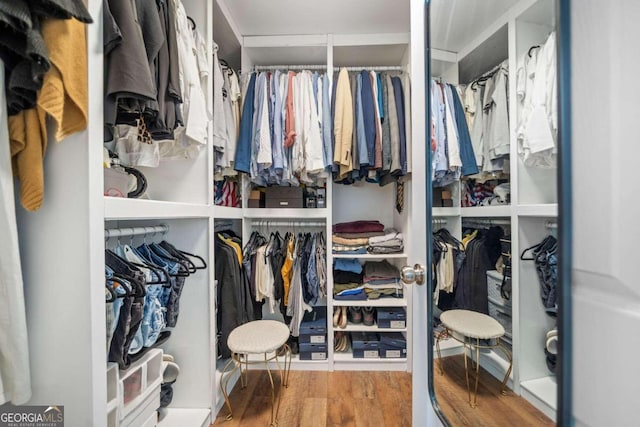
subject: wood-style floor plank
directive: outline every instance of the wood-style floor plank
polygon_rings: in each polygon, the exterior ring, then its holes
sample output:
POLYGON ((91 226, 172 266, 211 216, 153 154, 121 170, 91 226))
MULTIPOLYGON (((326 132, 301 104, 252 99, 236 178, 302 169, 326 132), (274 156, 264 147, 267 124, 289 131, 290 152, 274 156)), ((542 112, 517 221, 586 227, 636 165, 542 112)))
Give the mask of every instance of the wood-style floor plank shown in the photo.
MULTIPOLYGON (((283 390, 278 419, 278 427, 411 427, 412 408, 411 374, 403 372, 350 372, 290 371, 289 386, 283 390)), ((511 393, 507 396, 500 396, 500 382, 485 371, 481 372, 477 409, 469 408, 462 356, 454 356, 445 359, 445 375, 435 374, 436 393, 441 407, 452 426, 495 427, 510 426, 553 426, 552 422, 525 400, 511 393)), ((227 409, 223 407, 212 426, 237 427, 260 427, 269 425, 271 413, 271 386, 266 371, 253 370, 248 372, 248 387, 243 390, 237 385, 230 395, 234 416, 234 420, 226 421, 227 409)), ((280 375, 273 375, 278 389, 280 384, 280 375)))
MULTIPOLYGON (((443 413, 452 426, 494 427, 531 426, 555 426, 553 422, 522 397, 514 395, 511 390, 507 390, 507 396, 500 395, 501 383, 484 369, 480 369, 480 378, 478 390, 478 407, 474 409, 469 406, 464 367, 464 359, 462 355, 444 358, 444 375, 441 375, 438 368, 434 379, 436 396, 443 413)), ((473 388, 473 374, 470 373, 469 379, 473 388)))

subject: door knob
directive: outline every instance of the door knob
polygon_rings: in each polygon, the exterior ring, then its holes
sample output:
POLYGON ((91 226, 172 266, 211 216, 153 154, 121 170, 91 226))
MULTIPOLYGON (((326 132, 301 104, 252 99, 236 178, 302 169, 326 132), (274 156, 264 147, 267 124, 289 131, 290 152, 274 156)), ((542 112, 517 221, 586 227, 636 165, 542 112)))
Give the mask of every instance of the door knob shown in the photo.
POLYGON ((425 282, 425 268, 420 264, 415 264, 413 267, 409 266, 404 266, 401 271, 401 279, 403 283, 408 284, 415 283, 422 286, 425 282))

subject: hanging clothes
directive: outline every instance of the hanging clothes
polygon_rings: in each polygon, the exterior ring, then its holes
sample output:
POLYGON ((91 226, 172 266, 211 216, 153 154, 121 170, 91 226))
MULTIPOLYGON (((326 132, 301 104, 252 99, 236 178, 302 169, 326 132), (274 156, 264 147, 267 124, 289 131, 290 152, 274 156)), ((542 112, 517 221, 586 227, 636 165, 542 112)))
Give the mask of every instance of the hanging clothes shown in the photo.
POLYGON ((244 260, 243 267, 249 280, 249 287, 252 291, 252 297, 255 303, 254 308, 262 310, 264 304, 271 315, 279 308, 285 321, 289 326, 293 336, 298 336, 300 323, 305 311, 309 311, 322 298, 326 297, 326 247, 323 233, 301 233, 296 236, 288 232, 283 239, 279 232, 273 232, 268 239, 254 230, 243 252, 244 260))
MULTIPOLYGON (((12 157, 13 171, 20 181, 20 201, 24 208, 31 211, 39 209, 44 201, 44 157, 50 135, 59 141, 74 133, 86 129, 88 117, 87 68, 85 26, 82 22, 75 20, 43 19, 38 29, 38 34, 42 39, 42 47, 48 54, 47 64, 53 65, 37 79, 39 86, 34 106, 28 109, 22 109, 14 115, 9 116, 9 133, 12 157), (54 134, 48 134, 47 117, 52 118, 54 134)), ((11 92, 13 83, 10 79, 6 84, 11 92)), ((16 69, 14 75, 20 72, 16 69)))
POLYGON ((208 268, 202 258, 179 250, 169 242, 163 241, 159 243, 144 243, 137 247, 119 244, 112 250, 108 248, 105 252, 105 281, 108 298, 106 311, 108 360, 116 363, 124 370, 134 361, 140 358, 150 348, 160 346, 172 333, 165 328, 177 326, 180 309, 180 299, 186 278, 198 270, 208 268), (194 258, 199 259, 201 266, 194 263, 194 258))
MULTIPOLYGON (((192 28, 181 0, 160 0, 156 2, 112 0, 105 0, 104 25, 106 29, 105 50, 105 142, 112 146, 120 144, 125 152, 134 153, 139 149, 139 140, 156 146, 161 159, 175 159, 194 158, 207 142, 209 124, 212 112, 208 110, 205 96, 208 74, 206 44, 202 35, 192 28), (115 125, 132 127, 126 138, 119 136, 114 141, 114 129, 115 125)), ((127 166, 140 166, 133 156, 126 159, 134 162, 127 166)), ((158 164, 144 166, 158 167, 158 164)))
POLYGON ((215 275, 217 282, 216 306, 218 354, 224 358, 230 357, 231 353, 227 345, 227 339, 232 330, 242 324, 255 319, 254 314, 254 308, 251 298, 251 292, 248 279, 244 265, 244 257, 240 251, 241 243, 240 239, 230 230, 223 230, 216 233, 215 242, 215 275))
MULTIPOLYGON (((0 295, 0 310, 3 314, 0 318, 0 377, 2 381, 3 391, 10 399, 13 404, 18 405, 26 403, 31 398, 31 383, 29 359, 28 334, 26 319, 23 283, 16 218, 14 191, 14 178, 11 171, 11 157, 9 144, 0 144, 0 197, 3 201, 0 211, 0 227, 3 231, 3 242, 0 246, 0 295)), ((0 140, 5 141, 9 139, 7 112, 7 99, 5 95, 5 85, 1 85, 0 90, 0 140)), ((5 81, 4 63, 0 60, 0 81, 5 81)))
POLYGON ((499 227, 492 227, 488 229, 479 229, 476 237, 465 244, 465 257, 455 284, 455 308, 466 309, 488 314, 488 292, 486 271, 495 269, 495 265, 501 254, 501 245, 500 240, 504 235, 503 229, 499 227))
POLYGON ((531 247, 524 250, 521 256, 521 260, 529 260, 534 261, 537 275, 539 280, 541 300, 546 311, 550 316, 556 316, 558 308, 557 283, 558 279, 558 244, 557 239, 553 236, 549 235, 539 243, 531 247), (531 251, 531 256, 526 255, 531 251))
POLYGON ((329 114, 329 105, 328 76, 308 71, 286 72, 277 70, 251 73, 250 82, 244 100, 244 109, 240 123, 240 133, 236 150, 234 167, 236 171, 248 173, 251 181, 259 186, 312 184, 327 176, 326 172, 332 153, 330 141, 331 126, 329 117, 325 118, 325 108, 329 114))
POLYGON ((431 103, 432 119, 431 136, 432 164, 432 175, 435 187, 444 187, 465 176, 477 174, 479 170, 476 161, 477 157, 470 133, 464 108, 456 87, 450 84, 445 84, 432 81, 431 86, 431 103))
POLYGON ((527 167, 548 168, 555 168, 557 164, 557 110, 556 53, 555 32, 552 32, 541 47, 533 47, 518 60, 517 81, 517 94, 521 113, 517 129, 518 153, 527 167))

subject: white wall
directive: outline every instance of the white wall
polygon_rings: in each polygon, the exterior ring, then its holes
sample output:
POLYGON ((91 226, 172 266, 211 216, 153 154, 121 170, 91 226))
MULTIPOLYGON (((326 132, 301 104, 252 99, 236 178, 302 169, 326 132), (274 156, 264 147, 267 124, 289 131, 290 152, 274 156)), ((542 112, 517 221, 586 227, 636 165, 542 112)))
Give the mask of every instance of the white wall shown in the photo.
POLYGON ((637 353, 640 348, 637 332, 640 327, 640 283, 637 279, 637 241, 640 236, 640 206, 637 195, 637 160, 640 156, 637 122, 640 112, 637 100, 640 96, 640 87, 634 83, 640 73, 640 59, 637 54, 637 42, 640 38, 640 28, 637 23, 640 12, 640 3, 629 1, 602 2, 597 0, 572 1, 572 69, 573 231, 574 235, 573 290, 574 315, 573 320, 573 370, 574 414, 579 424, 589 426, 614 425, 618 426, 637 425, 637 400, 640 393, 640 366, 637 362, 637 353))

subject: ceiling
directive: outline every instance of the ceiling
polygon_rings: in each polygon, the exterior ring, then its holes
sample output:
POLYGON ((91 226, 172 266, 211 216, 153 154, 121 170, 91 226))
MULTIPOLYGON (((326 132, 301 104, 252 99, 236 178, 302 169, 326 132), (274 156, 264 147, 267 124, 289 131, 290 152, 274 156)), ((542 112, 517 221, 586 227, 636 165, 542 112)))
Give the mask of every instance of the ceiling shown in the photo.
MULTIPOLYGON (((216 0, 225 5, 242 36, 263 35, 344 34, 405 33, 410 31, 410 0, 325 0, 321 1, 301 0, 216 0)), ((433 48, 454 52, 458 52, 468 45, 499 17, 519 0, 431 0, 431 42, 433 48)), ((214 39, 221 45, 222 55, 235 63, 240 60, 240 46, 235 39, 217 3, 214 10, 214 39)))
POLYGON ((431 44, 433 48, 454 52, 458 52, 468 45, 499 17, 519 1, 517 0, 431 0, 431 44))
POLYGON ((410 31, 409 0, 325 0, 319 1, 301 0, 224 0, 236 23, 241 34, 245 36, 258 35, 280 35, 325 34, 405 33, 410 31))

